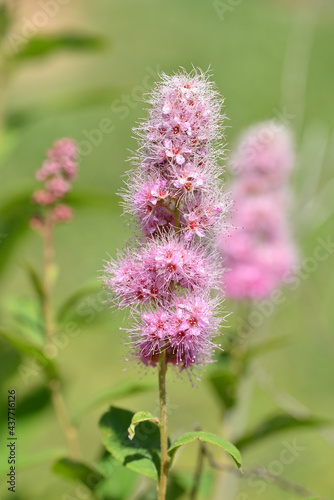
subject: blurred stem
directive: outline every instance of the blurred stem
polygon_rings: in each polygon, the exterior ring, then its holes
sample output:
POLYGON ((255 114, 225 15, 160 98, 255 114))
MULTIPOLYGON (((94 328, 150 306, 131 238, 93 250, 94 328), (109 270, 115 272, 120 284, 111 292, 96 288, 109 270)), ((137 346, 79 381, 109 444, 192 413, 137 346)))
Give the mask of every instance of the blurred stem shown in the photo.
MULTIPOLYGON (((46 216, 43 231, 43 302, 42 306, 46 341, 46 344, 52 344, 55 332, 52 309, 52 300, 54 277, 54 240, 53 236, 54 230, 54 224, 51 218, 51 212, 49 211, 46 216)), ((65 402, 61 390, 60 380, 52 379, 49 382, 49 387, 51 394, 52 403, 58 420, 67 442, 71 457, 74 459, 80 458, 80 453, 78 441, 77 432, 75 428, 71 423, 66 407, 65 402)))
POLYGON ((63 396, 62 397, 60 382, 57 380, 50 380, 49 386, 51 393, 51 397, 55 412, 66 439, 70 452, 71 458, 75 459, 79 459, 81 455, 78 441, 77 432, 75 428, 71 423, 68 414, 63 396))
POLYGON ((46 337, 47 342, 51 342, 55 331, 52 313, 52 301, 54 265, 54 253, 53 238, 54 226, 52 221, 50 212, 46 215, 43 233, 43 305, 43 314, 46 337))
MULTIPOLYGON (((202 476, 204 463, 205 453, 206 455, 205 447, 203 443, 199 443, 199 448, 196 467, 194 475, 193 485, 190 493, 189 500, 196 500, 198 493, 202 476)), ((196 429, 199 430, 201 429, 196 429)))
MULTIPOLYGON (((251 391, 252 379, 246 380, 241 376, 238 380, 238 400, 236 405, 225 411, 222 421, 222 428, 221 435, 226 439, 233 442, 235 433, 241 434, 245 425, 249 408, 249 402, 251 391)), ((222 470, 217 480, 216 489, 214 499, 219 500, 222 498, 234 498, 236 493, 237 488, 236 477, 230 476, 226 471, 222 470)), ((239 314, 243 320, 243 345, 249 342, 249 336, 252 332, 252 328, 249 321, 249 317, 253 309, 253 301, 248 301, 240 305, 239 314)), ((240 345, 240 340, 237 336, 234 341, 232 340, 230 347, 230 356, 235 360, 239 361, 240 349, 245 350, 244 346, 240 345)))
POLYGON ((167 419, 166 385, 166 373, 167 369, 166 356, 166 352, 164 351, 160 353, 159 366, 159 388, 160 410, 160 437, 161 459, 160 477, 159 484, 158 500, 165 500, 166 496, 168 475, 168 442, 167 419))

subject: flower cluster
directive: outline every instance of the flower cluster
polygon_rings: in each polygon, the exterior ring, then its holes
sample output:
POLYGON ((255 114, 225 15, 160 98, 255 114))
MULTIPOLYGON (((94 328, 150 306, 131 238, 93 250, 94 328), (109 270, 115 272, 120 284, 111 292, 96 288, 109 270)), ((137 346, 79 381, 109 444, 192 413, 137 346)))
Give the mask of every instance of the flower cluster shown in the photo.
POLYGON ((295 250, 292 244, 287 221, 287 208, 289 199, 287 185, 289 173, 293 167, 294 157, 291 136, 285 128, 276 126, 272 123, 263 123, 249 130, 242 139, 232 160, 232 164, 238 175, 231 189, 235 204, 231 212, 232 228, 228 236, 222 235, 219 239, 219 245, 228 271, 225 278, 225 289, 227 296, 237 300, 260 300, 267 296, 287 279, 295 264, 295 250))
POLYGON ((136 324, 129 331, 134 343, 135 354, 147 365, 155 365, 161 353, 165 351, 167 361, 178 366, 182 369, 204 364, 209 360, 213 349, 212 338, 218 330, 221 320, 217 319, 220 301, 210 299, 210 289, 219 287, 222 271, 219 257, 215 256, 212 235, 224 230, 227 204, 222 194, 218 177, 221 170, 218 161, 222 155, 219 141, 223 136, 221 106, 221 98, 204 72, 196 71, 189 75, 183 70, 172 76, 163 75, 148 99, 150 106, 148 118, 136 128, 139 147, 134 159, 135 167, 129 174, 126 190, 122 193, 125 211, 131 215, 144 238, 139 238, 135 248, 129 249, 115 261, 108 262, 105 267, 104 284, 113 292, 112 300, 120 308, 129 307, 136 324))
MULTIPOLYGON (((66 137, 55 142, 53 146, 47 153, 47 158, 40 169, 36 173, 36 179, 40 182, 44 182, 44 187, 34 192, 33 197, 33 201, 38 205, 44 207, 49 207, 51 210, 51 218, 54 223, 65 222, 72 218, 72 211, 69 206, 61 202, 65 195, 70 191, 77 174, 77 147, 74 141, 66 137)), ((43 222, 42 217, 35 217, 31 223, 33 227, 39 227, 43 222)))

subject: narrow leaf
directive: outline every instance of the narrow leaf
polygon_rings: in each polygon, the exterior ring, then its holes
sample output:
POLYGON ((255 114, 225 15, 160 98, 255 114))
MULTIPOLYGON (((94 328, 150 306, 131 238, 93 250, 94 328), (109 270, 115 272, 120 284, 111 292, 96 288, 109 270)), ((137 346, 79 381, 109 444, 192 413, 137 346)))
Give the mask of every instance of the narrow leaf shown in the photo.
POLYGON ((13 334, 4 330, 0 328, 0 337, 7 342, 21 353, 37 360, 39 364, 50 379, 59 378, 58 371, 53 361, 47 358, 40 347, 30 342, 18 335, 13 334))
POLYGON ((275 434, 284 431, 296 428, 300 428, 317 427, 325 424, 326 422, 321 419, 313 417, 301 418, 300 419, 288 414, 278 414, 265 420, 254 429, 238 439, 235 444, 240 449, 245 449, 246 447, 257 443, 264 438, 275 434))
POLYGON ((114 407, 111 407, 109 412, 104 414, 100 422, 100 426, 103 437, 103 442, 106 448, 112 455, 117 460, 124 466, 134 471, 151 478, 157 480, 160 468, 160 436, 159 427, 155 424, 151 422, 142 422, 137 426, 135 439, 130 440, 128 436, 128 430, 134 415, 132 412, 114 407))
POLYGON ((157 417, 153 417, 152 413, 141 411, 136 413, 133 417, 131 421, 131 424, 128 429, 129 439, 131 440, 134 438, 135 434, 135 429, 138 424, 145 421, 149 421, 154 423, 159 426, 159 421, 157 417))
POLYGON ((23 259, 22 259, 20 263, 21 267, 25 270, 28 276, 34 290, 38 298, 41 305, 42 305, 44 298, 44 294, 43 285, 40 277, 37 272, 29 262, 23 259))
POLYGON ((13 196, 8 200, 3 203, 0 207, 0 273, 4 271, 9 260, 16 245, 24 234, 29 231, 29 221, 36 209, 31 202, 31 194, 34 188, 32 188, 29 193, 23 193, 13 196))
POLYGON ((208 443, 213 444, 222 448, 228 453, 229 453, 239 468, 241 468, 241 458, 239 450, 231 443, 227 441, 221 437, 214 434, 201 431, 193 432, 186 433, 177 438, 175 442, 171 445, 168 451, 169 456, 170 456, 172 460, 176 452, 180 447, 186 444, 193 442, 197 440, 208 443))
POLYGON ((103 475, 95 469, 85 464, 85 463, 66 458, 63 458, 56 461, 53 466, 53 470, 55 473, 75 482, 79 481, 89 488, 93 492, 101 483, 105 479, 103 475))
POLYGON ((62 34, 64 35, 46 36, 38 36, 30 38, 20 51, 13 56, 14 60, 25 60, 31 58, 43 57, 60 50, 69 50, 76 51, 100 49, 104 45, 102 39, 98 37, 84 34, 62 34))
POLYGON ((101 285, 97 283, 92 283, 94 284, 89 284, 72 293, 63 303, 58 310, 56 318, 59 323, 61 323, 67 320, 75 318, 79 315, 80 311, 78 311, 84 302, 86 300, 93 295, 101 291, 101 285))
POLYGON ((156 388, 156 384, 149 382, 138 382, 130 380, 121 382, 113 386, 107 390, 102 392, 96 396, 89 402, 75 413, 73 417, 73 423, 77 424, 80 419, 85 415, 91 411, 96 409, 97 406, 107 403, 111 403, 119 399, 133 395, 142 393, 156 388))

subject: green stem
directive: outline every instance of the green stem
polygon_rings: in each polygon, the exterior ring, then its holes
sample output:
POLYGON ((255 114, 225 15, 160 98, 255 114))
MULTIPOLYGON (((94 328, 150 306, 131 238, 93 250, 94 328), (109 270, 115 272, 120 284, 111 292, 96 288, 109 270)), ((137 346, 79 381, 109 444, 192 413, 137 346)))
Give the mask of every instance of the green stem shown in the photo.
POLYGON ((161 462, 158 500, 165 500, 166 496, 168 475, 168 443, 167 420, 166 384, 166 373, 167 369, 166 358, 166 352, 164 351, 160 354, 159 367, 159 388, 160 410, 160 436, 161 458, 161 462))
MULTIPOLYGON (((49 212, 45 219, 43 234, 43 302, 42 306, 45 332, 46 343, 52 343, 55 332, 55 328, 52 311, 52 300, 54 276, 54 252, 53 237, 54 225, 49 212)), ((61 390, 61 385, 58 379, 50 379, 49 386, 53 407, 59 423, 67 442, 71 457, 74 459, 80 458, 80 452, 77 433, 76 429, 71 423, 66 407, 64 399, 61 390)))

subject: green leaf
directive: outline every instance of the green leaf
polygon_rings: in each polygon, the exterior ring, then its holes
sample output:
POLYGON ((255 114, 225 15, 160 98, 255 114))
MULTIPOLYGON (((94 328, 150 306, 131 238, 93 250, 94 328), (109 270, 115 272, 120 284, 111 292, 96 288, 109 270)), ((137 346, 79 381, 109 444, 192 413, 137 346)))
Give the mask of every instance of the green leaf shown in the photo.
POLYGON ((28 276, 34 290, 38 298, 41 305, 43 304, 44 297, 44 293, 42 281, 40 277, 37 272, 29 262, 23 259, 22 259, 20 263, 21 267, 25 270, 28 276))
POLYGON ((132 497, 131 493, 133 492, 139 479, 138 474, 127 468, 122 466, 122 464, 113 457, 107 451, 102 461, 97 464, 97 469, 102 471, 106 479, 100 484, 96 493, 98 497, 104 500, 127 500, 132 497))
MULTIPOLYGON (((60 449, 52 449, 46 450, 27 456, 20 454, 20 471, 34 467, 40 465, 44 465, 46 462, 53 461, 59 457, 63 456, 66 450, 58 448, 60 449)), ((0 460, 0 476, 8 474, 8 465, 6 461, 3 465, 0 460)))
POLYGON ((128 432, 130 440, 134 439, 135 433, 135 429, 138 424, 145 421, 149 421, 154 423, 159 426, 159 419, 148 412, 141 411, 136 413, 133 417, 131 421, 131 424, 128 429, 128 432))
POLYGON ((235 444, 240 449, 244 449, 249 446, 257 443, 264 438, 280 432, 292 429, 299 428, 317 427, 325 424, 326 422, 322 419, 312 417, 300 418, 300 419, 288 414, 280 414, 273 416, 266 419, 253 430, 240 437, 235 444))
POLYGON ((33 343, 32 343, 18 335, 8 332, 0 328, 0 337, 7 342, 21 353, 30 357, 34 358, 42 368, 46 374, 50 379, 58 379, 59 377, 58 371, 55 364, 51 359, 47 358, 40 347, 33 343))
POLYGON ((137 394, 140 394, 156 388, 156 384, 151 382, 146 382, 127 380, 129 381, 124 381, 117 384, 95 396, 91 401, 77 411, 73 417, 73 423, 77 424, 80 419, 85 415, 91 411, 96 409, 96 407, 107 402, 110 403, 122 398, 137 394))
MULTIPOLYGON (((14 130, 31 124, 32 123, 45 119, 50 115, 55 116, 66 113, 75 111, 99 107, 100 106, 108 106, 116 99, 121 97, 122 93, 129 93, 131 89, 118 88, 114 87, 109 87, 105 88, 98 88, 87 91, 66 94, 62 93, 49 99, 41 100, 33 105, 24 107, 14 107, 7 112, 7 126, 13 135, 14 130)), ((0 150, 0 160, 1 158, 1 148, 0 150)))
POLYGON ((24 338, 34 343, 42 345, 44 340, 45 335, 44 322, 42 314, 42 310, 39 304, 35 301, 37 300, 26 297, 12 297, 7 301, 6 305, 10 319, 10 323, 8 330, 23 334, 23 338, 24 338))
POLYGON ((11 256, 15 246, 21 238, 29 229, 29 221, 36 211, 36 209, 31 202, 31 195, 33 188, 27 193, 23 193, 13 196, 0 206, 0 273, 3 272, 6 267, 8 261, 11 256))
POLYGON ((73 481, 79 481, 89 488, 93 492, 101 483, 105 479, 103 475, 95 469, 85 464, 85 463, 66 458, 62 458, 55 462, 52 469, 55 473, 73 481))
POLYGON ((43 410, 48 407, 51 403, 51 398, 49 389, 45 386, 41 386, 34 389, 26 395, 19 399, 16 407, 16 411, 18 418, 25 418, 43 410))
POLYGON ((78 313, 78 309, 84 304, 85 300, 101 291, 101 284, 93 283, 94 284, 89 284, 72 293, 63 303, 60 307, 57 313, 56 317, 57 323, 62 323, 69 320, 75 320, 79 317, 82 322, 84 318, 78 313))
POLYGON ((175 442, 171 445, 168 451, 169 456, 173 459, 176 452, 180 447, 184 445, 198 440, 199 441, 206 442, 218 446, 223 449, 228 453, 229 453, 239 468, 241 468, 241 458, 239 450, 231 443, 227 441, 221 437, 214 434, 201 431, 193 432, 186 433, 177 438, 175 442))
POLYGON ((20 51, 13 56, 13 59, 21 61, 31 58, 43 57, 55 52, 62 50, 80 51, 85 50, 93 50, 100 49, 104 44, 101 38, 95 36, 83 34, 69 34, 37 36, 30 38, 20 51))
POLYGON ((21 357, 19 352, 11 346, 4 340, 0 336, 0 387, 7 383, 8 378, 12 376, 16 371, 21 362, 21 357))
POLYGON ((100 424, 103 436, 103 442, 107 450, 124 466, 136 472, 156 480, 158 479, 160 467, 160 436, 159 427, 155 424, 151 422, 142 422, 137 426, 135 439, 130 440, 128 436, 128 429, 135 413, 114 407, 111 407, 109 412, 103 415, 100 424))

